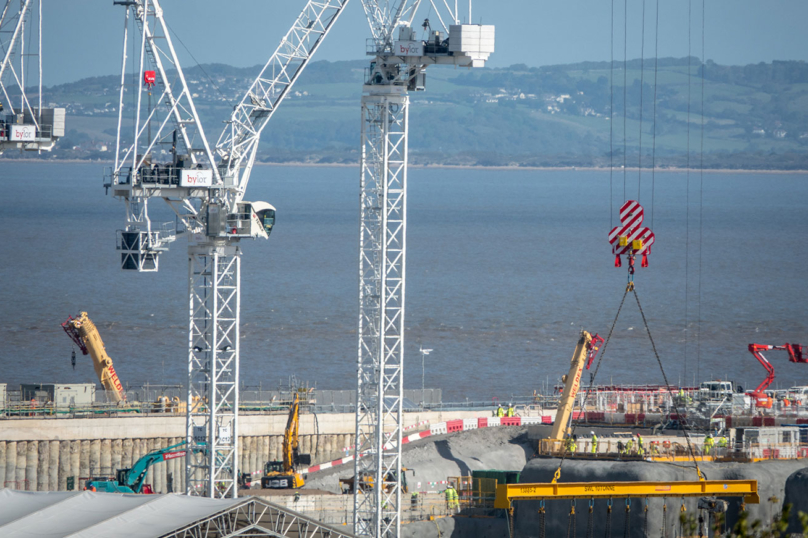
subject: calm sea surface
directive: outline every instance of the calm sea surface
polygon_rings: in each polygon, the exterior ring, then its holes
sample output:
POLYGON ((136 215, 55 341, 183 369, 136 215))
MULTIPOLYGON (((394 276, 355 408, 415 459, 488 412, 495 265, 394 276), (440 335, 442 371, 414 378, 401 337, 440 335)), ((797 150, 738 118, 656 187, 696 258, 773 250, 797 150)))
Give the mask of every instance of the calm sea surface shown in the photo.
MULTIPOLYGON (((606 335, 625 289, 626 268, 615 269, 606 237, 610 228, 609 173, 585 171, 410 170, 405 387, 421 388, 420 345, 434 349, 426 364, 427 387, 444 388, 444 401, 530 393, 564 374, 580 328, 606 335)), ((159 273, 136 274, 120 271, 114 232, 123 225, 124 204, 104 194, 101 164, 18 164, 0 161, 0 218, 2 254, 0 261, 0 383, 96 381, 90 359, 79 355, 75 372, 70 365, 71 343, 59 325, 69 316, 85 309, 97 324, 123 384, 184 382, 188 317, 186 240, 180 238, 162 258, 159 273)), ((751 389, 765 377, 763 369, 745 349, 748 343, 808 342, 808 179, 807 175, 705 174, 703 185, 703 227, 699 227, 699 174, 690 174, 690 229, 687 225, 687 175, 681 172, 656 174, 653 228, 657 238, 648 269, 637 269, 637 288, 670 381, 729 377, 751 389)), ((255 169, 247 198, 272 202, 278 209, 278 222, 269 241, 243 243, 241 378, 250 386, 275 387, 293 374, 323 389, 355 389, 358 251, 358 168, 261 167, 255 169)), ((599 382, 661 383, 661 377, 635 303, 627 299, 599 375, 599 382)), ((808 383, 808 364, 789 364, 783 351, 770 354, 781 387, 808 383)), ((644 174, 642 200, 651 225, 650 174, 644 174)), ((622 195, 622 172, 615 174, 615 214, 622 195)), ((637 192, 637 173, 629 173, 629 196, 637 192)))

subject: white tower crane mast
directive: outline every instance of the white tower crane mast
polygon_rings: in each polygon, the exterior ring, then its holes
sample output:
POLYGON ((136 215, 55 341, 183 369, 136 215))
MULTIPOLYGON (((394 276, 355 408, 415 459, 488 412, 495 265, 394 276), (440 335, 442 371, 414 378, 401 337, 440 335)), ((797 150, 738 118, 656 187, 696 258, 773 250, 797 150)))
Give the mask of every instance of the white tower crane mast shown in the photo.
POLYGON ((42 108, 42 0, 7 0, 0 14, 0 89, 0 154, 6 149, 17 148, 28 151, 50 151, 58 138, 64 136, 65 108, 42 108), (35 102, 27 93, 27 89, 35 85, 38 89, 35 102), (36 58, 31 76, 32 58, 36 58))
POLYGON ((405 284, 409 90, 425 90, 425 68, 434 64, 481 67, 494 50, 494 26, 461 24, 456 1, 452 10, 447 0, 428 0, 439 22, 435 29, 427 19, 422 23, 426 39, 420 39, 412 25, 422 0, 362 0, 372 35, 366 51, 373 59, 366 73, 362 99, 362 145, 360 166, 360 260, 358 370, 355 457, 355 476, 373 477, 373 489, 354 488, 354 532, 357 536, 379 538, 398 537, 400 532, 401 496, 401 465, 405 284))
POLYGON ((189 234, 189 304, 186 493, 214 497, 237 497, 238 486, 238 412, 239 354, 241 238, 268 238, 275 219, 275 208, 265 202, 242 202, 256 155, 260 134, 346 6, 349 0, 310 0, 234 111, 213 152, 207 141, 175 50, 158 0, 114 0, 114 4, 126 6, 116 161, 105 186, 127 203, 127 227, 117 233, 123 270, 157 271, 159 256, 180 231, 189 234), (138 64, 133 142, 127 146, 123 123, 124 95, 126 91, 127 45, 130 17, 140 31, 140 53, 131 61, 138 64), (156 197, 166 200, 186 229, 178 231, 172 223, 154 227, 148 215, 148 199, 156 197), (157 87, 156 104, 142 113, 144 91, 157 87), (170 162, 157 162, 159 145, 171 144, 170 162), (158 127, 152 135, 152 122, 158 127))

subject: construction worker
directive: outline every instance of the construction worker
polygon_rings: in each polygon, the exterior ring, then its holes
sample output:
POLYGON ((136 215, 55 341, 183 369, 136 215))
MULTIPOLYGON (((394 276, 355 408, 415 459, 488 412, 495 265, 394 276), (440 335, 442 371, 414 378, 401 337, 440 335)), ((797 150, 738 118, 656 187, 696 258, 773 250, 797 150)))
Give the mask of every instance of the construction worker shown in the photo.
POLYGON ((507 417, 511 417, 515 416, 515 411, 514 407, 512 403, 509 403, 507 411, 507 417))
POLYGON ((723 450, 719 451, 723 454, 726 454, 726 450, 728 446, 728 441, 727 436, 723 435, 719 438, 717 447, 723 450))
POLYGON ((500 404, 496 412, 496 416, 500 418, 505 416, 505 412, 501 404, 500 404))
POLYGON ((629 438, 625 445, 625 454, 628 455, 632 454, 634 445, 633 438, 629 438))
POLYGON ((571 453, 575 453, 577 450, 577 445, 576 441, 574 437, 571 436, 567 438, 566 444, 566 448, 567 452, 571 453))
POLYGON ((643 439, 639 433, 636 434, 637 438, 637 452, 640 457, 644 456, 644 452, 643 439))
POLYGON ((418 506, 418 492, 413 492, 411 495, 411 510, 416 510, 418 506))
POLYGON ((457 492, 450 483, 445 490, 445 497, 447 505, 447 509, 451 511, 455 509, 458 505, 458 496, 457 492))
POLYGON ((704 455, 709 455, 712 447, 714 446, 714 440, 712 434, 708 434, 705 439, 704 442, 704 455))
POLYGON ((593 430, 590 432, 591 438, 591 452, 593 455, 597 454, 598 444, 598 438, 593 430))

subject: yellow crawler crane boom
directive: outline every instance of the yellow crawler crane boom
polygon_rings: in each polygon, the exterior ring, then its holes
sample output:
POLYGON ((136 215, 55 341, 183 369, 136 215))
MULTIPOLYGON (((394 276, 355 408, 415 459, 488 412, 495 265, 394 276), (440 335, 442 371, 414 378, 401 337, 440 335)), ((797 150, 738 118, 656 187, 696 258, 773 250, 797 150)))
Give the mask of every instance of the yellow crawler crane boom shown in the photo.
POLYGON ((564 448, 564 439, 570 432, 569 423, 581 382, 581 377, 587 358, 594 359, 603 340, 598 335, 592 336, 588 331, 582 331, 571 360, 568 374, 562 378, 565 384, 559 403, 553 427, 549 439, 544 441, 549 452, 561 452, 564 448))
POLYGON ((739 480, 717 481, 700 480, 698 481, 664 482, 599 482, 511 484, 497 485, 494 508, 510 509, 513 501, 531 500, 580 499, 609 498, 633 498, 666 497, 670 498, 714 496, 719 497, 743 497, 746 504, 760 504, 757 480, 739 480))
POLYGON ((125 394, 121 383, 114 369, 112 360, 106 352, 105 347, 96 326, 89 318, 86 312, 81 312, 78 318, 69 317, 62 327, 68 335, 81 350, 84 355, 90 355, 93 360, 95 372, 106 391, 113 401, 118 402, 125 400, 125 394))

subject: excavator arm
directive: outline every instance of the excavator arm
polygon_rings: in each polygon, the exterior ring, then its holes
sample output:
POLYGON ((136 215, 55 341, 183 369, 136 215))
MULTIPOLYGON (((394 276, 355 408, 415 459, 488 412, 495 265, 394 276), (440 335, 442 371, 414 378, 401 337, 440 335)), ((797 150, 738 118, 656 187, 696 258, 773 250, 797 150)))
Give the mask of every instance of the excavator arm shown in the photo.
POLYGON ((165 461, 186 455, 186 450, 174 450, 185 445, 185 441, 148 454, 137 461, 132 468, 125 472, 121 484, 130 488, 136 493, 140 493, 148 470, 153 465, 165 461))
POLYGON ((296 465, 296 455, 298 451, 299 443, 299 396, 296 392, 290 410, 284 435, 283 446, 283 464, 285 473, 293 473, 296 465))

